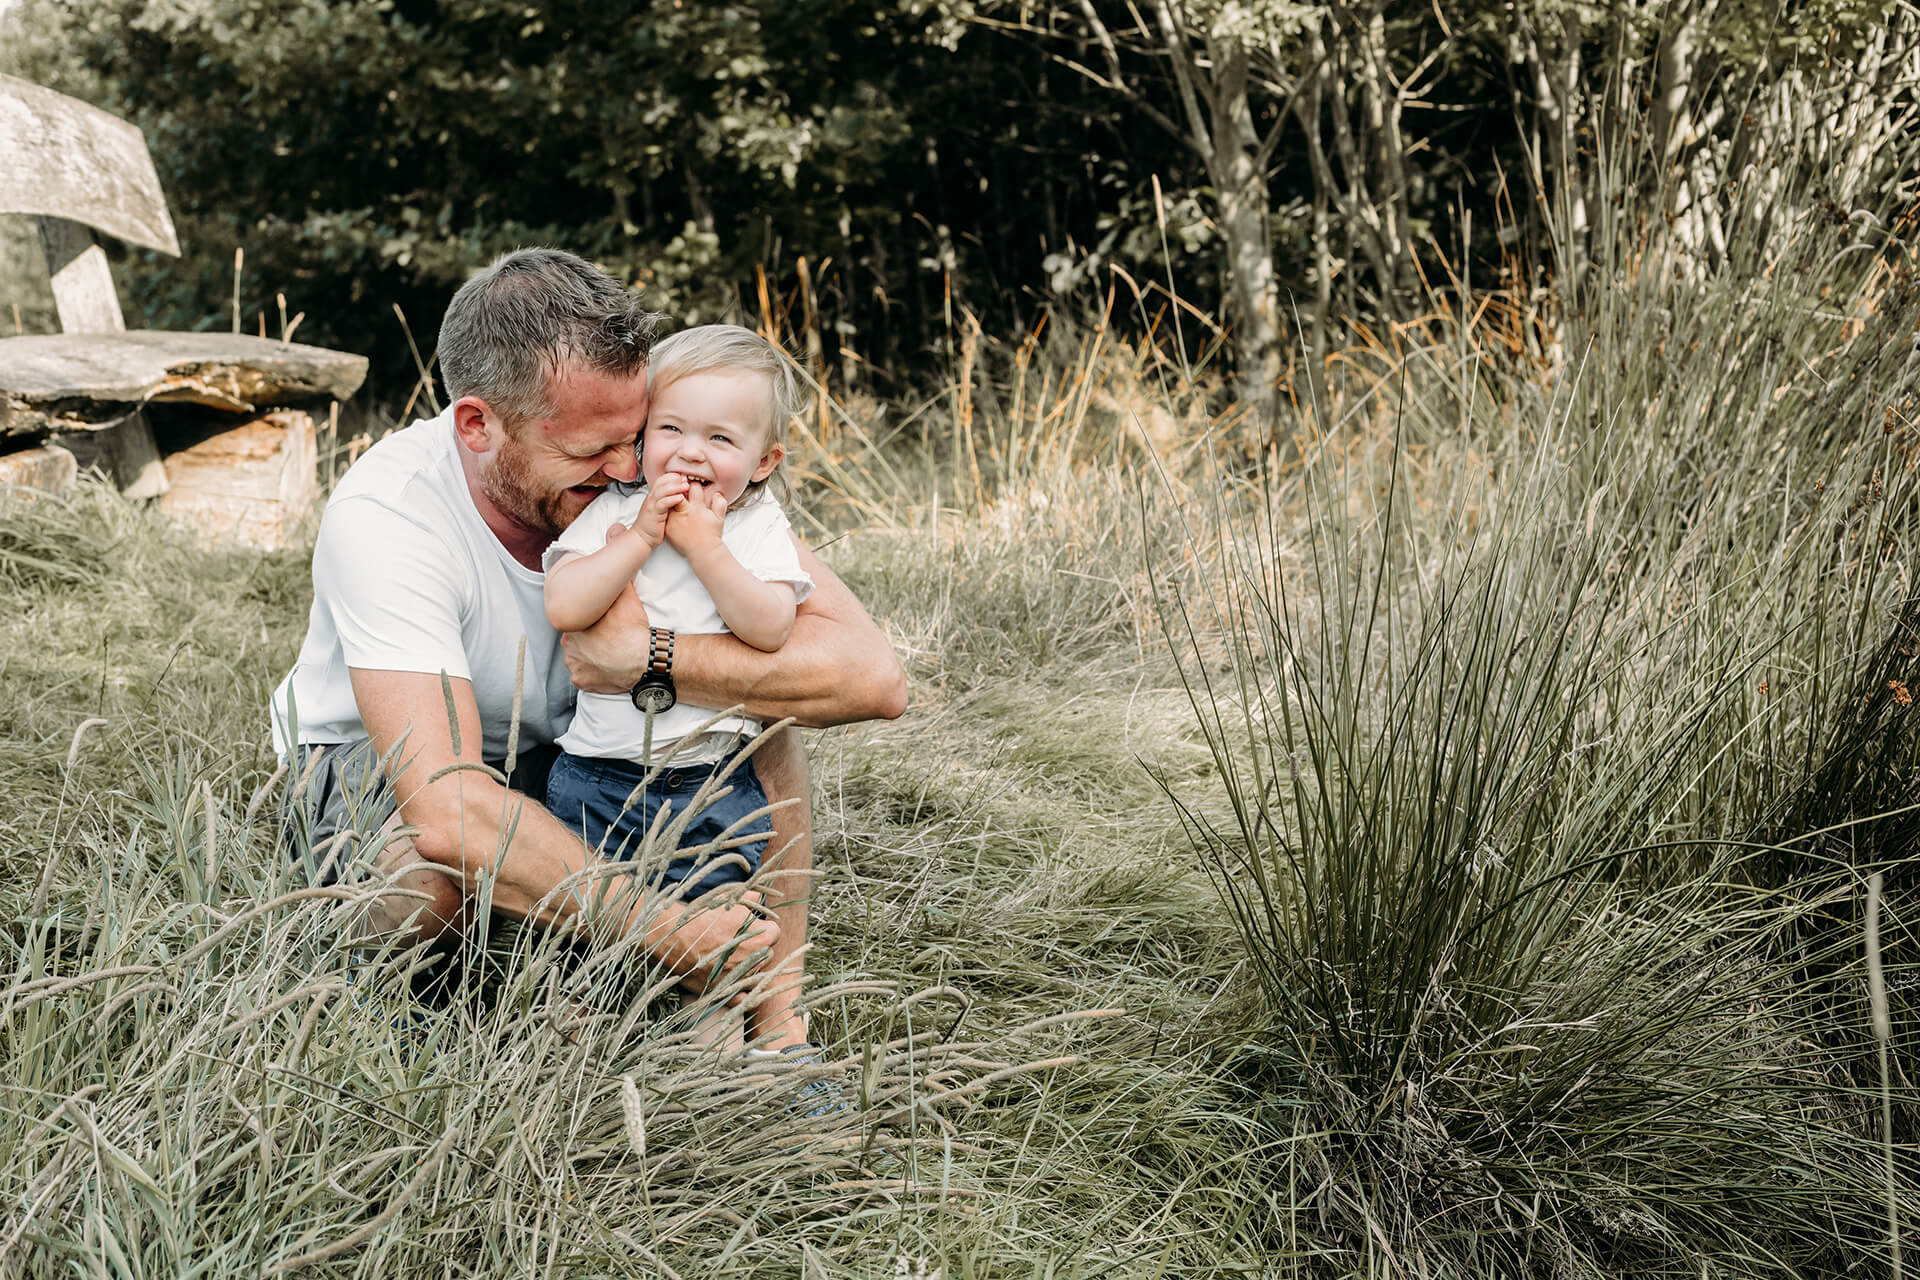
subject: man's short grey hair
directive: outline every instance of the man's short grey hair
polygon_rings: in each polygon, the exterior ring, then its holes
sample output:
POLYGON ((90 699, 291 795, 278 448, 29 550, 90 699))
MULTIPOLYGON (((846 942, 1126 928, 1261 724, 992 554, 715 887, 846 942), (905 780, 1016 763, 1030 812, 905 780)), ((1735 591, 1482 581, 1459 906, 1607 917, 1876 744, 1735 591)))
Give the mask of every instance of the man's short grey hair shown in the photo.
POLYGON ((450 302, 439 334, 439 366, 450 402, 472 395, 486 402, 509 428, 550 416, 554 409, 552 378, 567 366, 620 377, 634 376, 647 367, 658 316, 644 310, 635 294, 594 264, 565 251, 535 247, 503 254, 467 281, 450 302))

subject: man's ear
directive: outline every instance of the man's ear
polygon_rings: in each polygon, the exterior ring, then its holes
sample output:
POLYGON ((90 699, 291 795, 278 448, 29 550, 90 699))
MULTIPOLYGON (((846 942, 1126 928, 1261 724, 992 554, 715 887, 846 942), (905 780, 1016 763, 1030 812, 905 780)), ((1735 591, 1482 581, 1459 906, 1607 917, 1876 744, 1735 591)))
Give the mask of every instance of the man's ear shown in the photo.
POLYGON ((466 396, 455 402, 452 408, 456 434, 464 447, 475 453, 489 453, 497 446, 499 435, 504 434, 504 428, 500 427, 497 417, 485 401, 476 396, 466 396))
POLYGON ((751 483, 757 483, 766 479, 777 467, 784 458, 784 447, 777 443, 770 445, 752 474, 751 483))

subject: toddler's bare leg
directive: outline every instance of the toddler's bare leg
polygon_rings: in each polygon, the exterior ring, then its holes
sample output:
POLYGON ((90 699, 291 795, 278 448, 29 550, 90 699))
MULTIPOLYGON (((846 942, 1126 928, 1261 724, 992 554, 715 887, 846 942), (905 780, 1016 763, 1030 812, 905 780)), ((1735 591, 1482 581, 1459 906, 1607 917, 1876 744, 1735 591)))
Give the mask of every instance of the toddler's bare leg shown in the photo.
POLYGON ((759 1047, 776 1050, 805 1043, 808 1034, 804 1016, 796 1006, 805 982, 805 947, 813 860, 810 779, 804 746, 796 730, 790 727, 773 735, 754 753, 754 764, 770 803, 797 797, 801 803, 777 808, 769 815, 773 828, 760 880, 780 931, 767 962, 766 994, 748 1013, 748 1029, 759 1047))

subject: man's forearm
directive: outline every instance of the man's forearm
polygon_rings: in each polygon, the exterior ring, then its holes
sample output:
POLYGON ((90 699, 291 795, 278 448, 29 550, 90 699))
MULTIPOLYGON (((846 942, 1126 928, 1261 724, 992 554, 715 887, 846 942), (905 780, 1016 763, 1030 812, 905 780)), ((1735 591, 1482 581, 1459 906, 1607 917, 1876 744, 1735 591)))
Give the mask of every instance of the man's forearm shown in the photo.
MULTIPOLYGON (((769 720, 791 717, 808 728, 901 715, 907 706, 906 676, 885 637, 845 585, 802 547, 799 562, 816 583, 812 595, 800 606, 788 642, 775 652, 761 652, 729 635, 680 635, 672 667, 680 699, 692 705, 721 708, 743 704, 754 717, 769 720)), ((596 627, 562 637, 569 668, 578 688, 610 694, 630 688, 646 668, 646 613, 631 592, 625 592, 596 627)))
POLYGON ((778 942, 778 926, 745 905, 720 906, 718 896, 691 907, 643 889, 627 863, 603 862, 589 854, 579 836, 530 799, 503 787, 485 774, 463 771, 440 779, 433 788, 459 787, 402 803, 402 817, 418 829, 413 845, 421 857, 459 872, 471 897, 488 888, 487 905, 506 914, 549 924, 580 918, 591 904, 603 903, 599 926, 609 937, 641 928, 644 948, 677 974, 697 974, 717 963, 728 968, 757 962, 761 949, 778 942), (605 868, 603 877, 580 873, 605 868))
POLYGON ((528 797, 503 787, 491 777, 477 771, 463 770, 444 777, 402 800, 402 817, 419 831, 414 844, 426 859, 460 872, 469 893, 477 892, 485 879, 491 878, 491 906, 511 916, 552 921, 569 917, 589 898, 587 887, 555 893, 555 888, 589 866, 582 839, 528 797), (512 857, 502 857, 511 843, 512 857))
POLYGON ((375 746, 383 758, 402 757, 392 776, 402 818, 412 829, 413 853, 458 875, 470 896, 486 890, 486 905, 513 915, 548 922, 573 918, 608 888, 616 892, 606 924, 615 935, 641 929, 647 950, 683 975, 710 963, 733 967, 754 962, 761 949, 777 940, 777 928, 745 904, 723 905, 716 895, 690 906, 667 901, 657 894, 642 895, 629 865, 618 872, 615 885, 605 886, 587 871, 599 865, 575 833, 529 798, 512 791, 473 758, 482 734, 470 683, 413 671, 350 669, 356 703, 375 746), (456 731, 467 752, 455 750, 456 731))
POLYGON ((820 727, 868 719, 896 717, 904 707, 904 689, 896 698, 884 671, 878 673, 834 650, 838 632, 814 618, 799 617, 786 644, 772 653, 758 650, 735 637, 723 634, 678 636, 673 675, 681 701, 713 708, 744 705, 747 715, 768 722, 790 717, 804 727, 820 727))

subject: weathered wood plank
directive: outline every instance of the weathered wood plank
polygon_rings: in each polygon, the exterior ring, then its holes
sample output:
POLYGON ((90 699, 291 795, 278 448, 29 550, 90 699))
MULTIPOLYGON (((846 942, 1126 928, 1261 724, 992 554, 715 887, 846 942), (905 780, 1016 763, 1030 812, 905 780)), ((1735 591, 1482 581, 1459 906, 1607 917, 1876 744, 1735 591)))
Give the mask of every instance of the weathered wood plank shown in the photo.
POLYGON ((45 445, 0 455, 0 490, 15 488, 54 493, 68 492, 76 485, 78 467, 74 454, 56 445, 45 445))
POLYGON ((85 225, 67 219, 42 217, 36 219, 61 328, 68 333, 116 333, 125 331, 123 314, 117 298, 105 252, 85 225))
POLYGON ((145 139, 137 127, 95 107, 16 77, 0 76, 0 212, 24 213, 75 220, 126 241, 175 256, 179 254, 177 238, 145 139))
POLYGON ((137 330, 119 334, 26 335, 0 339, 0 436, 86 430, 124 420, 130 407, 154 401, 186 401, 235 411, 328 398, 345 401, 365 380, 366 358, 302 344, 288 344, 244 335, 137 330))
POLYGON ((169 489, 159 502, 160 510, 195 529, 209 543, 235 543, 267 549, 280 549, 310 510, 318 492, 314 419, 303 411, 281 410, 214 435, 165 458, 169 489))

